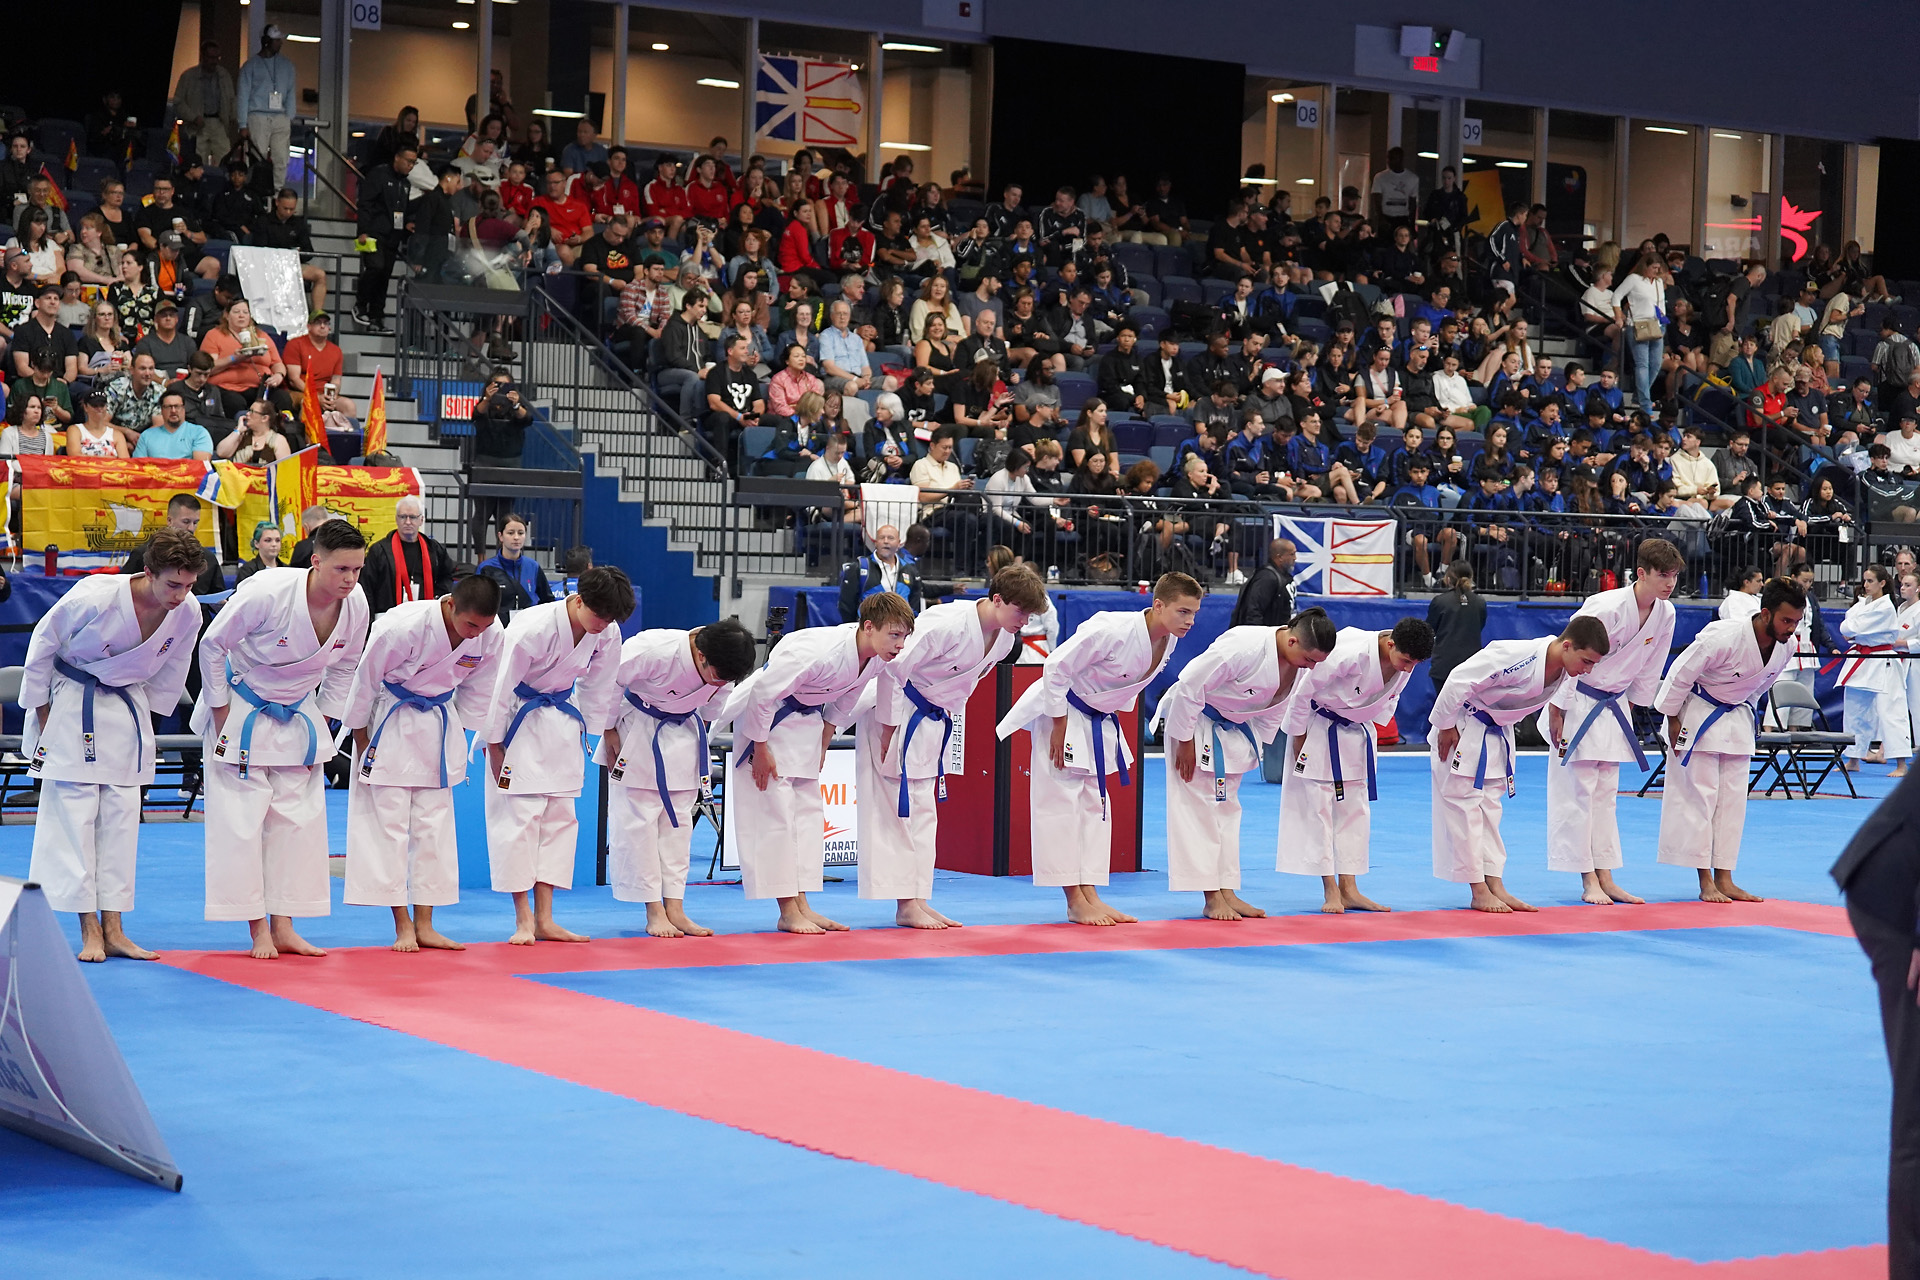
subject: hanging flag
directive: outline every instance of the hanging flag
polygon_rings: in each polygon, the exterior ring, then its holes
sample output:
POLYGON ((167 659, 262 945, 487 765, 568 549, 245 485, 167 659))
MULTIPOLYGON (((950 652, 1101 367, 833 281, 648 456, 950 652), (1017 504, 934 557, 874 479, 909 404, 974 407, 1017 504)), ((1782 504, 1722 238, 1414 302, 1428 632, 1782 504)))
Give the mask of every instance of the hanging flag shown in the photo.
POLYGON ((196 492, 204 500, 224 509, 237 510, 255 484, 252 469, 222 458, 208 465, 206 474, 196 492))
POLYGON ((266 466, 266 500, 270 514, 260 517, 277 520, 286 534, 297 536, 301 514, 309 507, 318 504, 318 487, 317 444, 266 466))
POLYGON ((64 162, 64 166, 70 174, 77 173, 79 165, 79 157, 76 142, 70 138, 64 162))
POLYGON ((45 177, 51 187, 51 199, 63 211, 68 210, 68 201, 64 192, 45 163, 40 166, 40 176, 45 177))
POLYGON ((1391 521, 1355 521, 1274 515, 1272 536, 1292 541, 1298 552, 1293 582, 1301 594, 1386 597, 1392 594, 1395 524, 1391 521))
POLYGON ((182 156, 179 121, 175 119, 167 139, 166 150, 173 166, 177 168, 181 164, 182 156))
POLYGON ((385 402, 384 371, 377 369, 372 393, 364 425, 363 457, 369 457, 387 450, 387 419, 385 402))
POLYGON ((319 444, 325 439, 324 420, 319 398, 319 379, 311 375, 311 366, 309 368, 301 403, 300 419, 309 443, 319 444))
POLYGON ((805 145, 859 145, 865 92, 859 75, 851 64, 763 54, 759 57, 756 81, 756 136, 805 145))

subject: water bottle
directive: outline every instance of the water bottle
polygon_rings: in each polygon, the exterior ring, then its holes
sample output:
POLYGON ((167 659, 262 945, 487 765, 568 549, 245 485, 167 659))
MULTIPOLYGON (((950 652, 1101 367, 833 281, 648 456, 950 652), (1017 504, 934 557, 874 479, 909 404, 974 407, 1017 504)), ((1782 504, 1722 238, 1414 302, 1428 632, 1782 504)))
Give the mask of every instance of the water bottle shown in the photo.
POLYGON ((1051 584, 1058 584, 1060 580, 1060 571, 1058 565, 1049 565, 1047 571, 1047 581, 1051 584))
POLYGON ((59 548, 53 544, 49 544, 45 547, 44 556, 44 575, 50 578, 58 575, 58 556, 59 548))

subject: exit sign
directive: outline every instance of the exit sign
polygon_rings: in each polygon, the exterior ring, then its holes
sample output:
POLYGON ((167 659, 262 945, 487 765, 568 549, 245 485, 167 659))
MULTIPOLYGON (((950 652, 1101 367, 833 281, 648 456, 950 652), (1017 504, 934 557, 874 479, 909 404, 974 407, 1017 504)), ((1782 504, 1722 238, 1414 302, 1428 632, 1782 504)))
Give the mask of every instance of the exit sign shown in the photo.
POLYGON ((1432 74, 1438 74, 1441 70, 1439 58, 1435 56, 1421 56, 1410 59, 1410 66, 1413 71, 1432 74))

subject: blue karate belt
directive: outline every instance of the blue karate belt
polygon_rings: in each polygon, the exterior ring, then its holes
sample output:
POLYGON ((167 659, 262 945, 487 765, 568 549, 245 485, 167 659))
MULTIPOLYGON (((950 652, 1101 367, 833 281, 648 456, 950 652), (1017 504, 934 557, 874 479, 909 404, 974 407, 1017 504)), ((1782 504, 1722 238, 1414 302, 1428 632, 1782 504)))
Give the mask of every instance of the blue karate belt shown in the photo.
POLYGON ((1363 723, 1338 714, 1315 701, 1310 701, 1313 712, 1328 720, 1327 745, 1336 801, 1344 799, 1343 767, 1338 736, 1340 728, 1357 727, 1362 733, 1366 744, 1367 786, 1369 802, 1378 800, 1376 755, 1373 735, 1363 723))
POLYGON ((944 723, 936 788, 937 802, 947 799, 945 780, 947 752, 950 744, 953 726, 950 711, 933 704, 910 683, 902 683, 902 691, 915 708, 906 725, 900 747, 901 774, 897 808, 897 816, 905 820, 910 814, 909 778, 907 772, 907 755, 914 733, 925 721, 936 720, 944 723))
POLYGON ((676 828, 680 825, 670 797, 664 756, 660 743, 660 729, 667 724, 684 724, 690 719, 695 723, 698 735, 698 773, 703 794, 707 788, 709 776, 709 753, 707 727, 697 708, 679 713, 667 713, 651 705, 628 690, 624 697, 634 707, 659 722, 653 735, 652 748, 656 774, 656 787, 671 825, 676 828))
MULTIPOLYGON (((782 721, 792 715, 799 714, 803 715, 817 713, 826 704, 808 704, 789 694, 784 700, 772 719, 768 729, 769 738, 782 721)), ((754 753, 754 744, 749 742, 745 750, 741 752, 738 763, 746 766, 752 761, 754 753)))
POLYGON ((95 706, 96 691, 103 691, 118 697, 124 702, 134 720, 137 749, 137 767, 144 768, 144 736, 141 732, 140 711, 125 687, 105 685, 92 675, 56 657, 54 661, 55 670, 63 677, 82 686, 81 724, 85 763, 96 763, 95 706))
POLYGON ((1202 714, 1213 723, 1210 730, 1215 791, 1214 800, 1222 804, 1226 799, 1226 778, 1220 732, 1221 728, 1242 733, 1252 748, 1256 762, 1261 758, 1262 748, 1247 724, 1229 719, 1210 705, 1203 703, 1202 714))
POLYGON ((1741 703, 1726 703, 1716 698, 1705 690, 1699 683, 1693 683, 1691 693, 1709 704, 1714 708, 1693 733, 1692 739, 1681 758, 1680 762, 1683 767, 1688 764, 1698 743, 1714 723, 1724 715, 1746 705, 1741 703))
MULTIPOLYGON (((1092 735, 1092 744, 1098 787, 1103 809, 1103 820, 1106 816, 1108 802, 1107 771, 1105 765, 1103 722, 1112 721, 1117 741, 1122 733, 1117 712, 1098 712, 1072 691, 1067 691, 1066 699, 1070 706, 1079 711, 1088 719, 1092 735)), ((1123 744, 1117 764, 1122 786, 1130 786, 1131 782, 1123 744)))
MULTIPOLYGON (((1502 725, 1489 713, 1483 710, 1473 710, 1471 715, 1500 739, 1505 763, 1505 773, 1511 795, 1513 772, 1511 749, 1506 738, 1506 727, 1502 725)), ((1480 754, 1475 775, 1474 784, 1476 789, 1484 789, 1486 782, 1486 771, 1488 752, 1491 735, 1483 734, 1480 754)))
POLYGON ((397 682, 382 681, 385 691, 395 700, 376 728, 362 757, 362 776, 370 775, 379 742, 386 726, 396 712, 404 706, 419 711, 437 711, 440 719, 441 733, 439 754, 440 788, 449 787, 449 779, 445 761, 446 737, 451 727, 446 704, 454 697, 451 690, 432 696, 413 693, 397 682))
POLYGON ((250 709, 242 721, 237 760, 241 779, 249 776, 250 744, 256 720, 262 715, 283 725, 298 719, 306 726, 308 742, 305 766, 310 767, 316 763, 318 742, 312 719, 299 714, 299 710, 310 695, 304 695, 293 703, 280 703, 269 701, 259 695, 240 679, 233 676, 229 667, 230 689, 249 705, 250 709))
POLYGON ((571 703, 572 687, 560 691, 546 692, 537 690, 523 681, 514 688, 514 695, 524 700, 511 721, 501 745, 503 757, 524 721, 533 708, 550 707, 559 710, 580 724, 582 735, 586 733, 583 714, 571 703))
POLYGON ((1560 764, 1565 765, 1571 763, 1577 746, 1603 712, 1610 711, 1618 722, 1633 752, 1639 767, 1644 771, 1650 767, 1629 717, 1620 704, 1626 691, 1609 691, 1593 687, 1583 681, 1577 681, 1575 687, 1577 691, 1595 700, 1596 704, 1583 720, 1561 755, 1560 764))

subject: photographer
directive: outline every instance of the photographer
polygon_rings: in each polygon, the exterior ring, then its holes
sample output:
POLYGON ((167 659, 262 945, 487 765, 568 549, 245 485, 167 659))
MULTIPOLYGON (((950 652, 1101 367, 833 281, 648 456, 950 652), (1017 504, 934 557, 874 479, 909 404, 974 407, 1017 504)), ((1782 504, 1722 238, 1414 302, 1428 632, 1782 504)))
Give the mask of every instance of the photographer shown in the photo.
POLYGON ((507 369, 495 369, 473 411, 475 450, 472 465, 477 468, 520 468, 526 431, 532 420, 532 414, 507 369))

